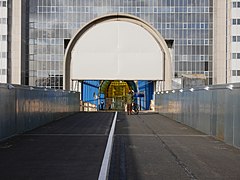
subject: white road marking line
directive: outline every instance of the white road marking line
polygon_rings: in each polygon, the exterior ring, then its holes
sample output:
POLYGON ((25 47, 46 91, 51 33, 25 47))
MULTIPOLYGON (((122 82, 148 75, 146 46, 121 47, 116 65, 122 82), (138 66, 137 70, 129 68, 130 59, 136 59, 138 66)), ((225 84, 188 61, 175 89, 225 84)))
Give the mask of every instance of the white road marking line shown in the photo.
POLYGON ((62 134, 64 133, 59 134, 55 133, 57 134, 49 134, 45 133, 47 134, 24 134, 21 136, 74 136, 72 137, 77 136, 84 136, 82 137, 91 136, 108 136, 105 134, 62 134))
POLYGON ((111 128, 108 139, 107 144, 105 151, 104 156, 101 167, 99 175, 98 180, 106 180, 108 179, 108 175, 110 164, 111 157, 113 144, 113 140, 115 128, 117 116, 117 112, 115 112, 115 114, 111 128))
POLYGON ((211 135, 190 135, 192 134, 188 135, 184 135, 170 134, 115 134, 115 136, 138 136, 149 137, 147 136, 152 137, 156 136, 165 137, 211 137, 211 135))

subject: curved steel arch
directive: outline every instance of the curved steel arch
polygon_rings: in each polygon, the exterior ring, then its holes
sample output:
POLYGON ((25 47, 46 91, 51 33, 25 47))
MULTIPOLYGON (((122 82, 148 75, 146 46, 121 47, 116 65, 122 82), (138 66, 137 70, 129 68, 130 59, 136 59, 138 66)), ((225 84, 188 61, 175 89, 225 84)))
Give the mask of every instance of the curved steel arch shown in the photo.
POLYGON ((145 21, 135 16, 127 14, 122 14, 116 13, 114 14, 110 14, 99 17, 93 20, 80 29, 71 40, 68 45, 65 53, 64 62, 64 89, 69 90, 70 90, 70 77, 71 53, 74 47, 77 42, 85 32, 87 32, 89 29, 97 24, 108 21, 124 21, 133 23, 139 25, 143 28, 147 30, 154 38, 159 45, 164 55, 164 77, 163 81, 165 81, 165 89, 171 89, 172 78, 171 59, 170 53, 167 45, 165 41, 158 31, 148 23, 145 21))

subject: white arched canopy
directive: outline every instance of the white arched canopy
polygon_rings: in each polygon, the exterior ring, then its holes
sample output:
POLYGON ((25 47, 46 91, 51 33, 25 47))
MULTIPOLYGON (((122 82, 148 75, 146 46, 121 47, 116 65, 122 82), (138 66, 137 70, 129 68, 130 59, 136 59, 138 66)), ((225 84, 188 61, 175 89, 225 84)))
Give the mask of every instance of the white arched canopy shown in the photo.
POLYGON ((150 80, 163 80, 163 75, 164 71, 163 66, 163 53, 158 44, 151 34, 145 29, 138 25, 129 22, 119 21, 110 21, 98 24, 87 31, 78 41, 72 50, 71 71, 71 79, 98 80, 150 80))
POLYGON ((170 55, 167 46, 165 42, 158 32, 145 22, 133 16, 127 15, 108 15, 94 20, 81 29, 70 42, 66 51, 65 58, 65 69, 64 73, 65 79, 64 78, 65 89, 70 89, 70 82, 72 79, 85 80, 145 80, 168 81, 169 86, 171 83, 171 68, 170 55), (169 71, 165 71, 166 67, 169 71))

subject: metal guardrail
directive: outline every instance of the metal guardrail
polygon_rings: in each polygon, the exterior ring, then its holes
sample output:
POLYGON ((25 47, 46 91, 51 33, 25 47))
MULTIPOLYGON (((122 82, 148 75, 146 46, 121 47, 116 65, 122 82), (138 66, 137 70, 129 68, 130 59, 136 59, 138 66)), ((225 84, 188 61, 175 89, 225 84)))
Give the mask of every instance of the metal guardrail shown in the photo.
POLYGON ((224 141, 229 144, 234 146, 240 148, 240 113, 239 109, 240 105, 240 84, 227 84, 225 85, 218 85, 202 87, 195 88, 174 90, 161 92, 158 92, 155 97, 155 111, 156 111, 170 118, 194 128, 203 132, 207 134, 212 135, 224 141))
POLYGON ((24 86, 7 84, 0 84, 0 140, 7 138, 16 134, 24 132, 45 124, 68 115, 75 112, 79 112, 79 93, 67 91, 24 86))

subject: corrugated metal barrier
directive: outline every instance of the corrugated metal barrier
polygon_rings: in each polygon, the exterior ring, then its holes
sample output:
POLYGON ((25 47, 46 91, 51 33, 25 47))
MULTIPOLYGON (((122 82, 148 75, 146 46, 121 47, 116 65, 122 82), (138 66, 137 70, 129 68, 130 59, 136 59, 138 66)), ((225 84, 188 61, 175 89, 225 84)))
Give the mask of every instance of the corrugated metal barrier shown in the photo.
POLYGON ((156 111, 170 118, 194 128, 203 132, 207 134, 212 135, 224 141, 229 144, 234 146, 240 148, 240 84, 228 84, 224 85, 218 85, 206 87, 202 87, 191 89, 186 89, 169 91, 159 92, 156 94, 155 101, 155 111, 156 111))
POLYGON ((4 139, 13 135, 27 131, 50 122, 79 111, 79 93, 72 92, 60 90, 47 89, 41 88, 15 85, 5 84, 0 84, 0 140, 4 139))

